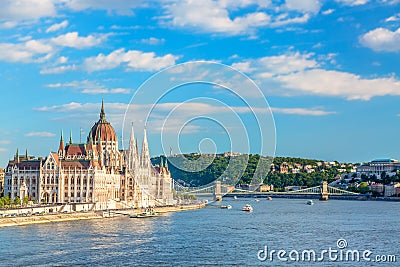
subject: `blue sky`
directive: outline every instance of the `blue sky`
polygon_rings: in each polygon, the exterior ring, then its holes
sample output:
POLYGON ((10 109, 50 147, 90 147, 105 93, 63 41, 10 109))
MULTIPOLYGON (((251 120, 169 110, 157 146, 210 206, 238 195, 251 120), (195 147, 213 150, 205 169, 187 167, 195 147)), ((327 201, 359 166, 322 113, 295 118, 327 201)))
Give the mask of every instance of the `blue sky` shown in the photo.
MULTIPOLYGON (((272 109, 276 127, 276 155, 356 162, 382 157, 400 158, 400 109, 398 105, 400 92, 400 0, 302 0, 271 1, 251 0, 144 1, 102 0, 4 0, 0 12, 0 82, 1 86, 0 163, 4 167, 18 147, 22 155, 27 148, 30 155, 45 156, 52 150, 57 150, 61 129, 67 139, 71 129, 74 142, 79 142, 80 127, 85 138, 90 128, 98 118, 101 101, 104 97, 107 117, 121 137, 125 111, 139 87, 143 96, 134 98, 132 112, 124 124, 134 123, 137 136, 141 141, 144 123, 147 127, 151 154, 158 155, 172 147, 175 152, 178 144, 182 152, 215 150, 220 153, 231 149, 243 152, 259 153, 261 142, 275 145, 273 129, 260 129, 270 134, 259 137, 260 126, 250 112, 244 110, 246 104, 230 92, 209 84, 198 84, 183 86, 163 96, 156 112, 146 123, 146 112, 156 94, 163 90, 166 80, 159 79, 152 86, 140 87, 149 77, 166 68, 190 61, 213 61, 235 68, 254 80, 263 94, 261 98, 250 89, 241 89, 240 94, 256 110, 262 110, 257 101, 266 99, 272 109), (241 140, 236 127, 245 129, 249 135, 250 145, 241 140), (164 129, 166 140, 160 142, 160 132, 167 117, 170 120, 164 129), (171 141, 183 126, 178 143, 171 141), (229 114, 223 106, 232 107, 235 114, 229 114), (172 117, 167 115, 179 106, 172 117), (191 120, 197 116, 209 118, 191 120)), ((171 71, 167 79, 194 79, 193 72, 185 78, 171 71)), ((235 89, 244 84, 231 77, 226 83, 235 89)), ((205 79, 217 80, 216 73, 208 72, 205 79)))

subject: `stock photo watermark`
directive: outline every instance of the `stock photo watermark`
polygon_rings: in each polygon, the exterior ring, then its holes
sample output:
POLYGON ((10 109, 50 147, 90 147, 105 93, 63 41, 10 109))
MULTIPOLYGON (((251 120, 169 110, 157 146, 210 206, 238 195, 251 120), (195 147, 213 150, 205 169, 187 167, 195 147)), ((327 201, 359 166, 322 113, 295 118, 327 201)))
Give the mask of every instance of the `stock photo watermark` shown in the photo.
POLYGON ((297 250, 295 249, 290 250, 278 249, 272 249, 265 245, 263 249, 258 250, 257 255, 258 260, 262 262, 328 262, 372 262, 393 263, 397 261, 396 255, 392 254, 375 254, 369 249, 362 250, 349 248, 346 239, 337 239, 336 246, 318 250, 310 249, 297 250))

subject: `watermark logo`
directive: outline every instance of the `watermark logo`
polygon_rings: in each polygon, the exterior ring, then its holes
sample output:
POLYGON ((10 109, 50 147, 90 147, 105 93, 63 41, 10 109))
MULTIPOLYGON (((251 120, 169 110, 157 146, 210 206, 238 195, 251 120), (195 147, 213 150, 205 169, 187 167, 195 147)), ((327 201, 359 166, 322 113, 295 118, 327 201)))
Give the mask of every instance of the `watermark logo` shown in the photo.
POLYGON ((345 239, 339 238, 336 243, 336 247, 328 247, 327 249, 315 250, 311 249, 297 250, 293 249, 289 251, 282 249, 277 250, 275 249, 271 249, 266 245, 258 251, 257 256, 258 260, 264 262, 282 261, 283 262, 322 262, 326 261, 333 262, 389 262, 393 263, 396 262, 396 255, 390 254, 374 254, 371 250, 365 249, 367 250, 349 249, 348 247, 348 243, 345 239))

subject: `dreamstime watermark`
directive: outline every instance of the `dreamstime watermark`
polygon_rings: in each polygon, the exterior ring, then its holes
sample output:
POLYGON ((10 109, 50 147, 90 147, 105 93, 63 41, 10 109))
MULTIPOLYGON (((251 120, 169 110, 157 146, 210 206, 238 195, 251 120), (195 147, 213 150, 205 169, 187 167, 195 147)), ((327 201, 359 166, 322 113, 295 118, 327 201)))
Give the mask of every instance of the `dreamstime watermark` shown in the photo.
POLYGON ((257 256, 258 260, 264 262, 268 261, 271 262, 275 261, 290 262, 322 262, 326 261, 333 262, 389 262, 393 263, 396 262, 396 255, 391 254, 383 255, 374 254, 371 250, 367 250, 349 249, 347 241, 344 239, 338 239, 336 243, 336 247, 328 247, 327 249, 315 250, 311 249, 297 250, 293 249, 289 251, 282 249, 277 250, 275 249, 270 249, 266 244, 263 249, 258 251, 257 256))

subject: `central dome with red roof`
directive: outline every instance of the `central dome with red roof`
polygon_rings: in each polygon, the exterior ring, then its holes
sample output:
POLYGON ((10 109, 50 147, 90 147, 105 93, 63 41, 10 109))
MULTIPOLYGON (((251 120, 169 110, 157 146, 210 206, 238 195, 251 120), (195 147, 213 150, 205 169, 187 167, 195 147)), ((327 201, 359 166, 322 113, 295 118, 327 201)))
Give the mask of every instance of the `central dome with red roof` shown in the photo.
POLYGON ((105 117, 104 107, 104 103, 102 100, 102 104, 99 121, 95 123, 93 127, 91 129, 88 138, 88 142, 92 141, 93 142, 97 144, 99 140, 101 141, 114 142, 118 142, 117 136, 115 131, 111 124, 107 121, 105 117))

